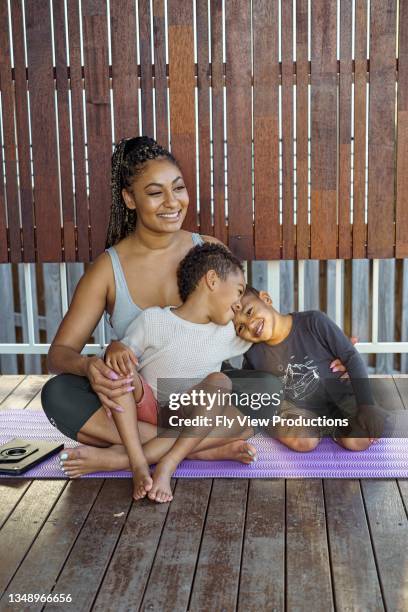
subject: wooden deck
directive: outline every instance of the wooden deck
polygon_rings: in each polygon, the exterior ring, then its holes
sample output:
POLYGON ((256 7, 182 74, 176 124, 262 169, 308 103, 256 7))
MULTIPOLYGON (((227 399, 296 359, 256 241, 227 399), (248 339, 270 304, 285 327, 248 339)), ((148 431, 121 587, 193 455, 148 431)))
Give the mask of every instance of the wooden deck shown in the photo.
MULTIPOLYGON (((0 480, 0 610, 41 610, 44 605, 8 603, 10 594, 71 594, 72 604, 48 604, 45 610, 139 610, 164 612, 195 611, 304 611, 408 611, 408 480, 301 480, 181 479, 174 482, 174 501, 168 505, 156 505, 148 501, 131 503, 131 481, 126 479, 48 480, 0 480)), ((40 409, 39 391, 47 376, 2 376, 0 380, 0 409, 40 409)), ((374 379, 376 395, 386 404, 408 408, 408 377, 374 379)))

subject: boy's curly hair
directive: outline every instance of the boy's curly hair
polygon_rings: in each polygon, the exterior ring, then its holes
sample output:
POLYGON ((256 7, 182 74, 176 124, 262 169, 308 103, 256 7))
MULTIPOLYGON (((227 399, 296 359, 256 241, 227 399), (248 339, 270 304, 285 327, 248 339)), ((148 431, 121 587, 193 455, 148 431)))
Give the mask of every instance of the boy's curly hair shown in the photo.
POLYGON ((181 299, 184 303, 186 300, 195 289, 203 276, 210 270, 214 270, 221 279, 225 281, 229 274, 239 271, 243 272, 243 267, 241 262, 223 245, 212 243, 207 243, 193 247, 179 264, 177 272, 178 288, 181 299))

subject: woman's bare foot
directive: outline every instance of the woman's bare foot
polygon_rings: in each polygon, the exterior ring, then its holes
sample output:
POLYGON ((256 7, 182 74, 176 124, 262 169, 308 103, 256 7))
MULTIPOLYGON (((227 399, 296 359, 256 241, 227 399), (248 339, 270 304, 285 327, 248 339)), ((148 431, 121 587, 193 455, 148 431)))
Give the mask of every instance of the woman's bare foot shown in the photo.
POLYGON ((189 459, 210 460, 229 460, 238 461, 245 464, 249 464, 258 461, 256 448, 245 440, 235 440, 220 447, 218 447, 207 449, 204 451, 200 451, 193 453, 188 456, 189 459))
POLYGON ((171 487, 171 478, 177 467, 177 463, 172 461, 170 458, 162 458, 157 465, 153 474, 153 486, 147 495, 149 499, 160 503, 170 502, 173 498, 171 487))
POLYGON ((133 499, 137 500, 145 497, 148 492, 152 489, 153 483, 147 463, 146 463, 134 468, 133 469, 133 499))
POLYGON ((130 469, 128 456, 124 447, 118 444, 103 448, 84 445, 75 448, 65 449, 60 455, 60 466, 63 472, 71 478, 77 478, 83 475, 96 472, 107 471, 128 470, 130 469))

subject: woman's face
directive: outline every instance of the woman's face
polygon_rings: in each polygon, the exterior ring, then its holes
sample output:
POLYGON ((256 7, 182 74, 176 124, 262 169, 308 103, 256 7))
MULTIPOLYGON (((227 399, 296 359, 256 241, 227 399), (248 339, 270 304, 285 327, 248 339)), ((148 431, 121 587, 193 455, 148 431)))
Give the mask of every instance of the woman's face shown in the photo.
POLYGON ((189 202, 188 193, 180 169, 173 163, 165 158, 148 161, 144 166, 141 174, 136 177, 130 188, 121 190, 123 197, 128 208, 136 210, 137 218, 137 224, 140 224, 154 232, 174 232, 180 229, 184 220, 189 202))

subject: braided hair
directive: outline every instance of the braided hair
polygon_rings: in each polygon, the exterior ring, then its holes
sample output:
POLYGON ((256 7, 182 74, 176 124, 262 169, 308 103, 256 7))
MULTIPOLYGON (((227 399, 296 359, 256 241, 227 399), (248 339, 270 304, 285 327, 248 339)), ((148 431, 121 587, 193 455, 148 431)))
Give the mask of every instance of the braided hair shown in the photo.
POLYGON ((162 147, 153 139, 144 136, 120 140, 115 147, 112 157, 112 168, 111 181, 112 201, 110 218, 107 235, 105 249, 116 244, 135 230, 137 218, 136 211, 129 209, 126 205, 122 195, 122 189, 130 187, 136 176, 140 175, 145 164, 150 160, 161 158, 165 158, 177 165, 177 161, 171 153, 162 147))

